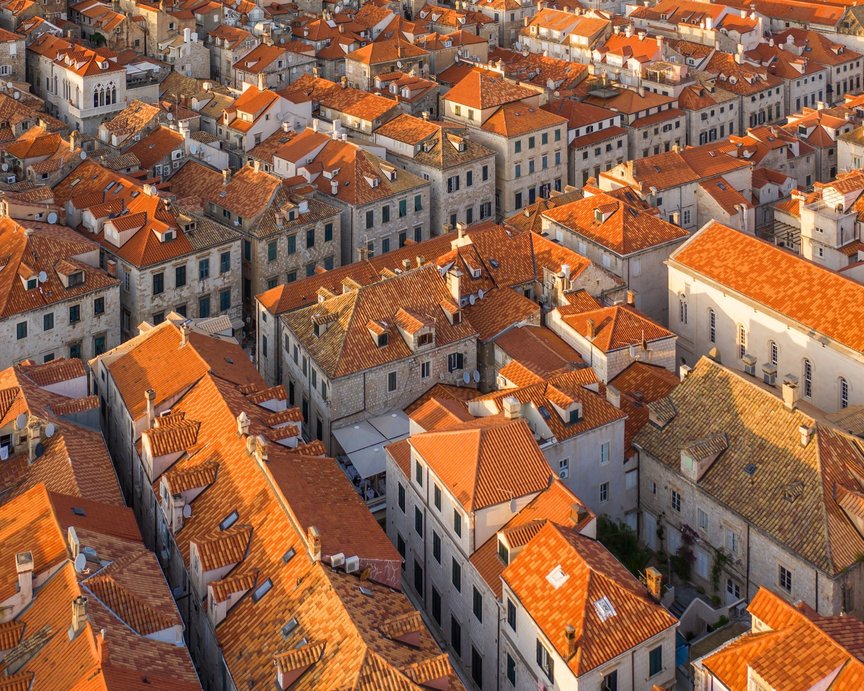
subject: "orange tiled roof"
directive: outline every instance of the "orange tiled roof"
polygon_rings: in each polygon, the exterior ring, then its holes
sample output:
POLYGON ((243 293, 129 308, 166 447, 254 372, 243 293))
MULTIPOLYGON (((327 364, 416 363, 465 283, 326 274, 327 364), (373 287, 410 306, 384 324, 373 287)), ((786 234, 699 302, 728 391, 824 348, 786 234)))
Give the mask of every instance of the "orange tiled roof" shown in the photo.
POLYGON ((675 626, 677 622, 665 609, 651 600, 643 587, 600 543, 548 522, 504 571, 501 577, 574 674, 580 676, 632 649, 641 643, 675 626), (614 613, 602 620, 596 603, 605 598, 614 613), (567 579, 557 588, 547 576, 559 568, 567 579), (568 625, 575 628, 576 650, 569 650, 565 630, 568 625))
POLYGON ((538 95, 537 91, 516 85, 488 72, 472 70, 455 84, 444 96, 444 100, 450 101, 464 106, 483 110, 521 101, 538 95))
POLYGON ((536 443, 530 429, 524 420, 500 420, 488 425, 481 417, 480 422, 471 421, 458 428, 437 432, 429 432, 409 437, 410 445, 467 511, 475 511, 540 491, 548 485, 551 472, 548 464, 536 443))
POLYGON ((750 299, 792 319, 804 328, 811 329, 857 351, 864 351, 864 330, 857 327, 864 323, 864 288, 860 284, 763 241, 741 233, 713 221, 669 257, 672 264, 700 274, 750 299))

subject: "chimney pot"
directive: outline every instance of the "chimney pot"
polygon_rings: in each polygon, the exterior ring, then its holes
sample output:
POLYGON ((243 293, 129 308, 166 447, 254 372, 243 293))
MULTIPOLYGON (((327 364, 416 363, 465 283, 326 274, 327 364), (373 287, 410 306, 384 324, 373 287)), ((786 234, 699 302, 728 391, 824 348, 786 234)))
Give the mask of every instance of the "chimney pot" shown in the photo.
POLYGON ((797 391, 798 383, 797 377, 793 375, 787 375, 784 379, 782 386, 782 397, 784 405, 787 411, 794 411, 796 408, 798 393, 797 391))
POLYGON ((592 341, 596 336, 596 328, 595 321, 590 318, 587 320, 588 338, 592 341))
POLYGON ((145 393, 147 417, 148 421, 148 429, 152 429, 155 422, 155 391, 152 389, 148 389, 145 393))
POLYGON ((321 561, 321 540, 319 530, 314 526, 310 526, 307 530, 307 541, 310 554, 313 561, 321 561))
POLYGON ((80 631, 84 628, 87 622, 87 605, 88 599, 84 596, 77 596, 72 603, 72 622, 69 631, 69 636, 70 640, 75 638, 80 631))
POLYGON ((802 447, 806 447, 810 443, 814 430, 814 429, 810 427, 802 424, 799 428, 800 438, 800 443, 802 447))

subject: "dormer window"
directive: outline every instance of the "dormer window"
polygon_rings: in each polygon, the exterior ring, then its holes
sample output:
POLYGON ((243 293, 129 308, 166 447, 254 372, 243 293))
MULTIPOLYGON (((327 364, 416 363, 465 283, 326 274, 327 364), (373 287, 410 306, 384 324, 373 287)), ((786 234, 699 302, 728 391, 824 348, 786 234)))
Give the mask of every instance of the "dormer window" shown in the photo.
POLYGON ((84 275, 83 271, 77 271, 70 274, 68 278, 68 283, 69 287, 73 287, 84 283, 84 275))
POLYGON ((376 342, 377 347, 383 347, 388 345, 389 341, 389 335, 387 332, 378 334, 377 333, 376 342))
POLYGON ((596 220, 599 224, 603 222, 603 215, 600 209, 595 209, 594 212, 595 222, 596 220))
POLYGON ((26 290, 33 290, 37 288, 38 284, 38 280, 35 276, 30 278, 26 279, 25 284, 26 290))
POLYGON ((574 424, 578 423, 581 419, 581 406, 579 406, 569 411, 569 416, 568 420, 569 424, 574 424))
POLYGON ((417 341, 417 346, 420 347, 432 345, 434 340, 432 333, 423 333, 418 336, 417 341))

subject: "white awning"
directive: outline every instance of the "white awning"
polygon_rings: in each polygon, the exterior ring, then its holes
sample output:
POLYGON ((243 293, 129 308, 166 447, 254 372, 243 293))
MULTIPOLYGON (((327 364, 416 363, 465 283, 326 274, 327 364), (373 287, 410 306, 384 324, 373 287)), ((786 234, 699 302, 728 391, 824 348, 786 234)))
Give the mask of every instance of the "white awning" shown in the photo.
POLYGON ((375 417, 368 420, 334 430, 332 434, 345 454, 362 479, 366 479, 385 472, 386 464, 386 452, 384 447, 388 444, 408 437, 410 425, 408 417, 401 410, 375 417))

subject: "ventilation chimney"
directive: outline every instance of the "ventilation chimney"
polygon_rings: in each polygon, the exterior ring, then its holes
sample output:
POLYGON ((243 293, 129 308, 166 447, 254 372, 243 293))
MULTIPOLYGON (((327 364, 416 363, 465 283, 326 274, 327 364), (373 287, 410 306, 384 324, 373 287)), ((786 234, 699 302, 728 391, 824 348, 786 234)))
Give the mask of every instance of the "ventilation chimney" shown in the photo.
POLYGON ((227 168, 222 170, 223 182, 224 185, 227 185, 230 181, 231 177, 231 173, 230 169, 227 168))
POLYGON ((784 405, 787 411, 795 411, 798 395, 798 382, 797 377, 790 375, 785 376, 782 386, 782 397, 784 405))
POLYGON ((185 346, 188 342, 189 334, 191 330, 191 326, 187 323, 183 323, 180 328, 181 332, 181 345, 185 346))
POLYGON ((148 389, 145 393, 147 417, 148 424, 147 429, 151 429, 154 427, 155 417, 155 391, 152 389, 148 389))
POLYGON ((814 428, 806 425, 802 425, 799 427, 800 439, 800 443, 802 447, 806 447, 811 442, 812 436, 814 432, 814 428))
POLYGON ((621 405, 621 395, 619 390, 615 387, 611 385, 607 385, 606 390, 606 395, 607 401, 615 407, 620 409, 621 405))
POLYGON ((635 306, 635 291, 631 290, 627 290, 626 295, 626 304, 630 306, 635 306))
POLYGON ((19 596, 25 605, 30 603, 32 599, 33 585, 34 559, 31 551, 16 553, 16 566, 18 581, 18 588, 19 596))
POLYGON ((447 274, 447 285, 453 298, 457 305, 461 305, 461 278, 462 274, 459 269, 453 268, 447 274))
POLYGON ((679 377, 681 381, 684 381, 687 376, 692 368, 688 365, 682 364, 679 369, 679 377))
POLYGON ((596 327, 594 319, 589 318, 587 321, 587 328, 588 332, 587 337, 588 335, 589 340, 593 340, 596 336, 596 327))
POLYGON ((72 602, 72 621, 69 630, 69 639, 72 640, 83 630, 87 622, 87 605, 88 599, 84 596, 77 596, 72 602))
POLYGON ((407 258, 406 258, 402 260, 402 267, 403 271, 409 271, 411 268, 411 260, 407 258))

